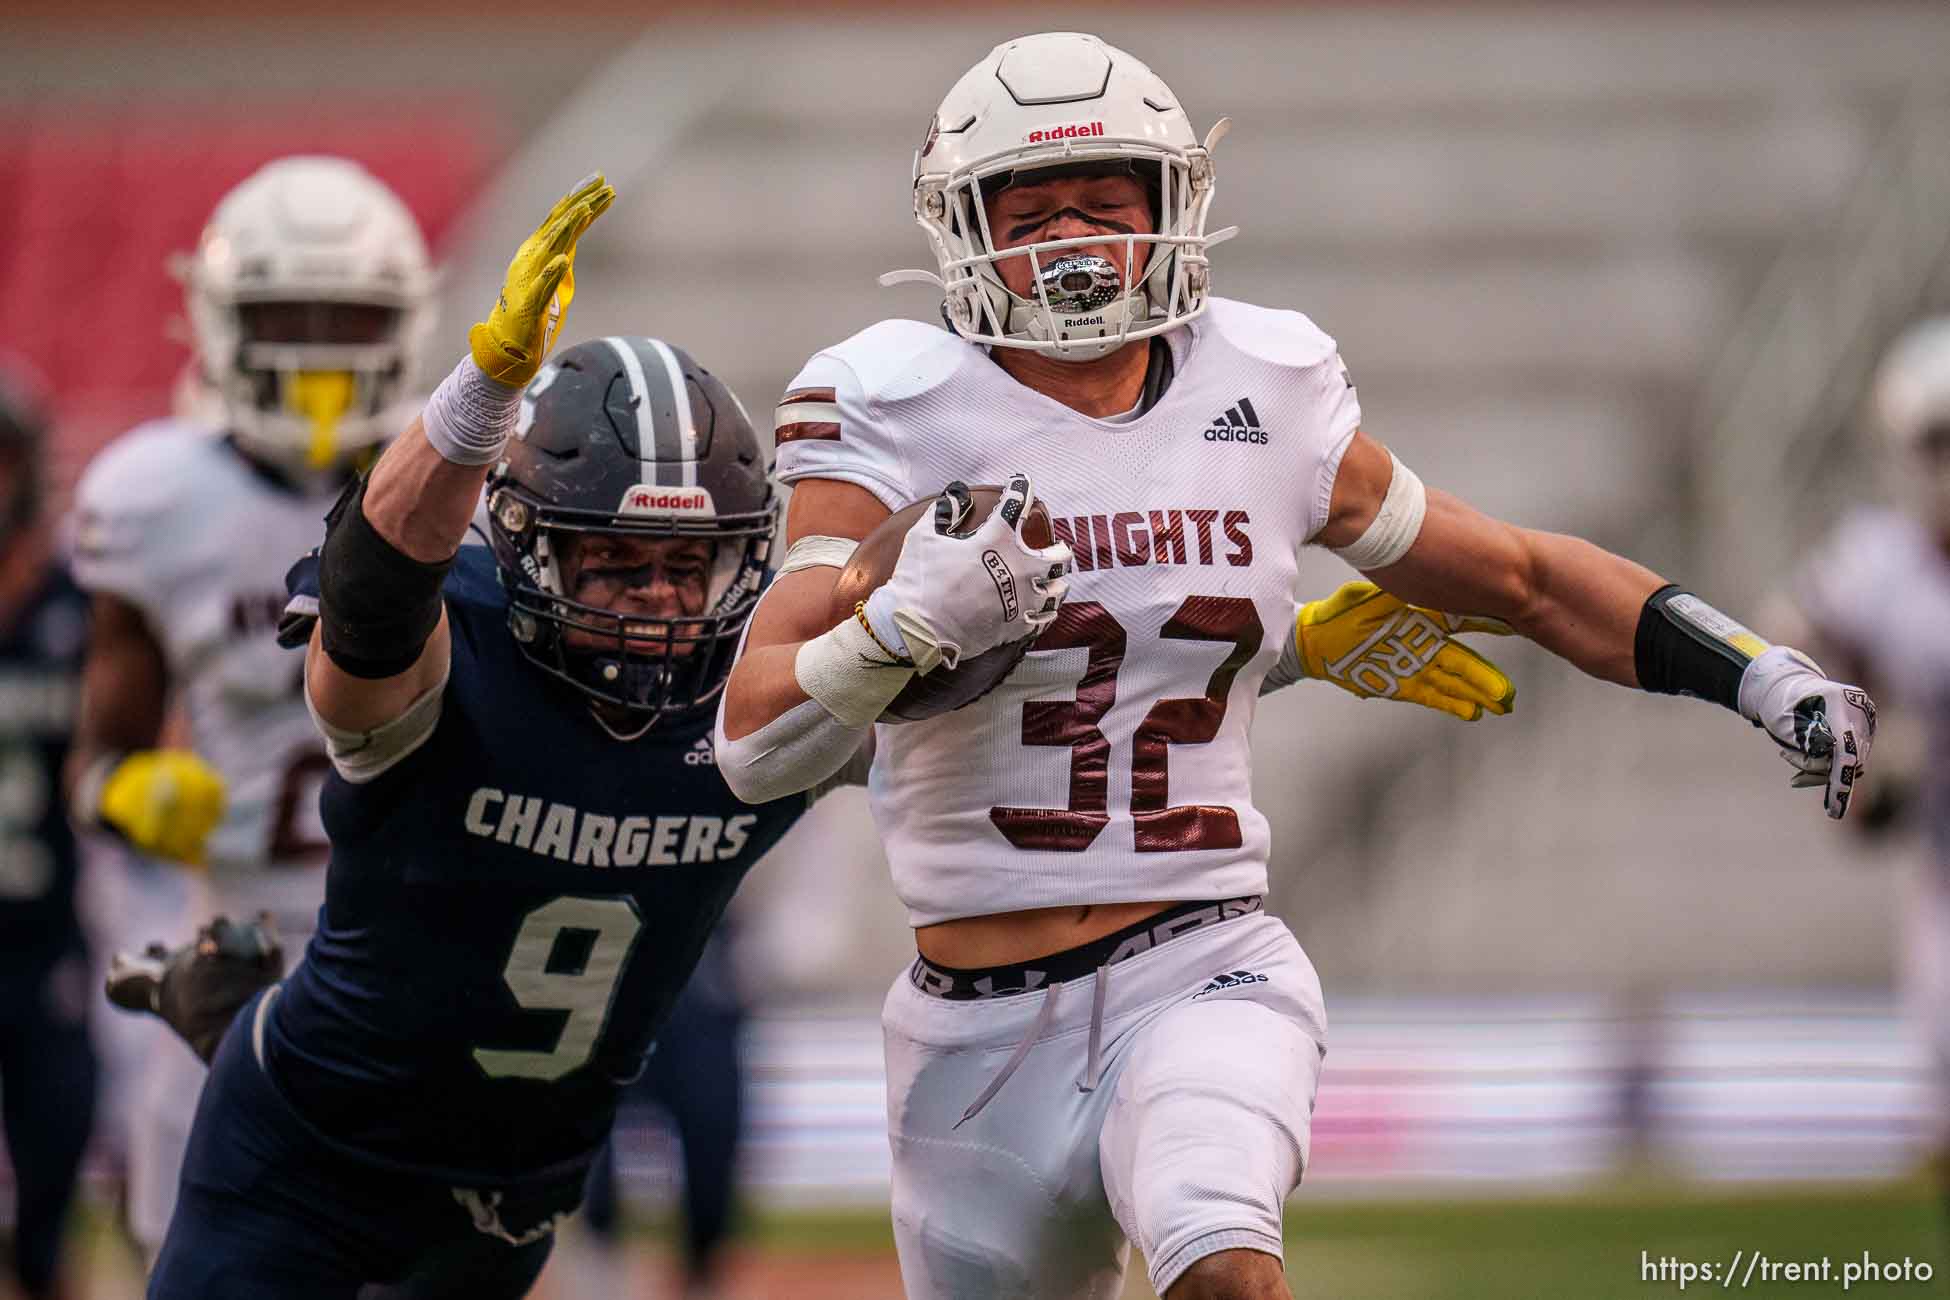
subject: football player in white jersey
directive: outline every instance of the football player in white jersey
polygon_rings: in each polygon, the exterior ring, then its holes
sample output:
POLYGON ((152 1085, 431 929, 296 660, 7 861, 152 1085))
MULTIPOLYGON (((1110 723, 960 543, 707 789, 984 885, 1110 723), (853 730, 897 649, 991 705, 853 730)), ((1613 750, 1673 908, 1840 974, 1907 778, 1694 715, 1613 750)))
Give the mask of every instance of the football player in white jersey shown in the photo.
POLYGON ((845 760, 911 678, 1041 631, 1023 665, 990 694, 949 716, 876 728, 871 803, 920 951, 884 1004, 895 1231, 909 1297, 1117 1296, 1130 1240, 1144 1251, 1153 1285, 1168 1298, 1284 1295, 1280 1207, 1302 1174, 1327 1026, 1318 981, 1289 930, 1264 913, 1268 826, 1251 799, 1248 737, 1255 699, 1296 656, 1296 555, 1303 543, 1328 546, 1397 597, 1503 620, 1586 671, 1626 686, 1712 698, 1762 726, 1839 818, 1867 760, 1874 722, 1870 701, 1641 567, 1582 541, 1498 523, 1422 483, 1360 426, 1359 402, 1332 340, 1302 315, 1208 296, 1214 131, 1201 142, 1167 85, 1129 55, 1087 35, 1053 32, 997 46, 943 100, 917 158, 913 207, 936 252, 947 328, 888 320, 816 355, 793 382, 778 412, 779 475, 793 484, 786 571, 764 598, 721 706, 718 762, 741 797, 768 798, 815 783, 845 760), (917 522, 887 583, 836 625, 828 613, 837 564, 891 510, 955 481, 1010 484, 998 509, 967 536, 917 522), (1018 530, 1034 484, 1056 522, 1057 544, 1032 550, 1018 530))
MULTIPOLYGON (((93 623, 72 781, 76 813, 119 833, 140 852, 196 868, 186 929, 219 912, 242 919, 269 911, 298 953, 323 895, 324 839, 316 799, 329 762, 304 705, 301 668, 274 641, 289 565, 324 538, 324 517, 349 477, 402 422, 398 408, 415 346, 426 328, 432 276, 419 226, 395 193, 356 164, 339 158, 300 156, 272 161, 223 197, 182 269, 196 372, 185 392, 203 397, 207 411, 144 424, 115 441, 91 463, 77 490, 76 577, 93 595, 93 623), (165 719, 173 710, 184 722, 188 749, 164 748, 165 719)), ((163 1240, 204 1065, 163 1034, 130 1125, 130 1228, 152 1252, 163 1240)))
POLYGON ((1921 753, 1902 802, 1922 820, 1929 863, 1905 917, 1905 984, 1932 1057, 1939 1110, 1935 1141, 1939 1171, 1950 1195, 1950 764, 1950 502, 1950 315, 1918 322, 1899 339, 1882 360, 1871 391, 1871 409, 1884 441, 1885 457, 1905 498, 1895 504, 1853 511, 1806 558, 1788 588, 1794 614, 1806 621, 1806 637, 1825 657, 1889 695, 1918 726, 1921 753))

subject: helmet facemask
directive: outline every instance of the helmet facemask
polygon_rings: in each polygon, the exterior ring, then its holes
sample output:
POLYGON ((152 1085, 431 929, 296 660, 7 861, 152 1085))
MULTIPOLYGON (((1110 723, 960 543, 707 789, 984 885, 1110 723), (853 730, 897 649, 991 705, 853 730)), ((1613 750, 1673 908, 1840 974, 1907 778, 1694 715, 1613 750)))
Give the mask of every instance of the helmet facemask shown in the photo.
POLYGON ((626 733, 604 720, 618 738, 632 740, 662 720, 692 715, 714 705, 728 677, 736 648, 761 592, 776 522, 776 509, 709 520, 651 519, 549 507, 515 486, 496 488, 489 505, 493 544, 510 585, 510 628, 525 657, 607 710, 622 713, 639 726, 626 733), (564 579, 563 554, 573 538, 603 534, 650 538, 693 537, 710 542, 712 553, 702 608, 695 614, 671 615, 625 612, 575 599, 564 579))
POLYGON ((281 298, 237 300, 226 307, 234 345, 230 364, 211 377, 222 399, 228 430, 272 463, 295 472, 320 473, 338 467, 392 433, 406 378, 408 351, 404 335, 408 308, 402 302, 377 300, 297 300, 281 298))
POLYGON ((898 272, 881 278, 886 284, 914 278, 933 281, 944 289, 944 316, 956 333, 978 345, 1035 350, 1070 362, 1092 360, 1185 323, 1202 313, 1210 279, 1207 249, 1237 232, 1232 228, 1206 235, 1205 228, 1214 189, 1210 150, 1228 127, 1221 121, 1202 146, 1182 150, 1135 140, 1029 145, 946 175, 917 177, 915 213, 935 248, 940 273, 898 272), (1153 198, 1153 232, 1102 233, 998 248, 988 217, 986 199, 1025 178, 1111 169, 1127 171, 1144 181, 1153 198), (1028 259, 1035 297, 1022 297, 1006 287, 997 264, 1018 257, 1028 259), (1119 251, 1112 262, 1080 250, 1109 245, 1119 251), (1131 277, 1140 246, 1147 248, 1142 273, 1131 277))

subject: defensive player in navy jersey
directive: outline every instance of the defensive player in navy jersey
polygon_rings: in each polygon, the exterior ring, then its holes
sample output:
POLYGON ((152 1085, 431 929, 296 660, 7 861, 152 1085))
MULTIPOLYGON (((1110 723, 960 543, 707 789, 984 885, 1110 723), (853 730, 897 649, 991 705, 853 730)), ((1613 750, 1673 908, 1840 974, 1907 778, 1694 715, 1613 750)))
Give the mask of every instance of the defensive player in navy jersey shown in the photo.
POLYGON ((0 369, 0 1108, 16 1191, 12 1272, 29 1300, 46 1300, 62 1294, 57 1276, 62 1228, 92 1121, 97 1067, 86 1027, 88 964, 75 903, 77 850, 59 780, 73 737, 87 620, 87 599, 58 560, 40 516, 40 479, 45 422, 24 381, 0 369))
POLYGON ((614 195, 598 175, 565 197, 517 254, 493 313, 471 331, 471 351, 363 483, 335 507, 316 565, 316 622, 307 653, 307 695, 334 762, 321 807, 333 849, 320 925, 295 972, 245 1007, 218 1048, 194 1127, 177 1210, 150 1286, 152 1298, 352 1297, 373 1294, 486 1298, 525 1295, 611 1124, 618 1090, 632 1078, 738 880, 806 807, 804 798, 751 807, 736 802, 714 768, 684 760, 711 728, 713 705, 764 577, 777 515, 764 452, 734 396, 679 350, 648 339, 605 339, 572 347, 542 366, 572 292, 576 241, 614 195), (492 548, 460 546, 485 484, 492 548))

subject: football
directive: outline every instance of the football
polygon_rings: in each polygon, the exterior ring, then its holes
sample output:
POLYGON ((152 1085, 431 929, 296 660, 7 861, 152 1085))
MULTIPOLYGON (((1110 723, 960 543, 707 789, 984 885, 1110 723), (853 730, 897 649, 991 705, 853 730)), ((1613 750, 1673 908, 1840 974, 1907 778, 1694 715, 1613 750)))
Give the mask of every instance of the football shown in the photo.
MULTIPOLYGON (((929 674, 915 676, 881 715, 880 721, 891 723, 925 720, 961 708, 988 693, 1014 670, 1035 638, 1028 636, 963 660, 953 669, 941 665, 929 674)), ((832 609, 833 621, 854 617, 855 606, 891 577, 908 530, 935 506, 935 496, 912 502, 896 511, 861 542, 835 584, 832 609)), ((956 535, 966 535, 978 528, 997 505, 1003 490, 995 485, 971 486, 972 506, 956 535)), ((1032 547, 1048 546, 1053 539, 1048 512, 1040 500, 1035 500, 1021 528, 1024 539, 1032 547)))

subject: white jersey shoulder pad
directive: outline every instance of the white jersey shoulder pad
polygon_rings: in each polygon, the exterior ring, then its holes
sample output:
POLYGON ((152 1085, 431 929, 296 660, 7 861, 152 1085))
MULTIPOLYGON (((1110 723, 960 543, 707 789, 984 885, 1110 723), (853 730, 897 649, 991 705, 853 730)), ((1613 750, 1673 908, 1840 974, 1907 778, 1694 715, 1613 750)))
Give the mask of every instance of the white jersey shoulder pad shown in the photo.
POLYGON ((1219 350, 1245 358, 1250 366, 1268 366, 1266 410, 1290 429, 1294 439, 1288 462, 1304 479, 1304 537, 1311 541, 1326 523, 1340 463, 1362 421, 1356 389, 1333 339, 1300 312, 1268 308, 1216 297, 1194 328, 1203 331, 1185 373, 1195 373, 1210 342, 1222 345, 1219 350))
POLYGON ((886 320, 814 355, 791 381, 775 413, 778 477, 786 484, 814 477, 850 482, 871 491, 891 511, 916 497, 896 421, 888 417, 887 405, 916 397, 946 382, 975 349, 938 327, 909 320, 886 320))
POLYGON ((200 486, 214 475, 228 475, 221 459, 229 454, 216 434, 200 426, 175 420, 159 420, 141 425, 115 440, 90 463, 77 488, 73 548, 77 581, 88 589, 121 596, 146 609, 160 600, 171 575, 169 560, 208 525, 199 506, 200 486))
POLYGON ((1292 310, 1268 308, 1216 296, 1210 300, 1204 319, 1194 327, 1219 336, 1240 352, 1269 364, 1303 369, 1314 367, 1337 356, 1337 343, 1304 314, 1292 310))

